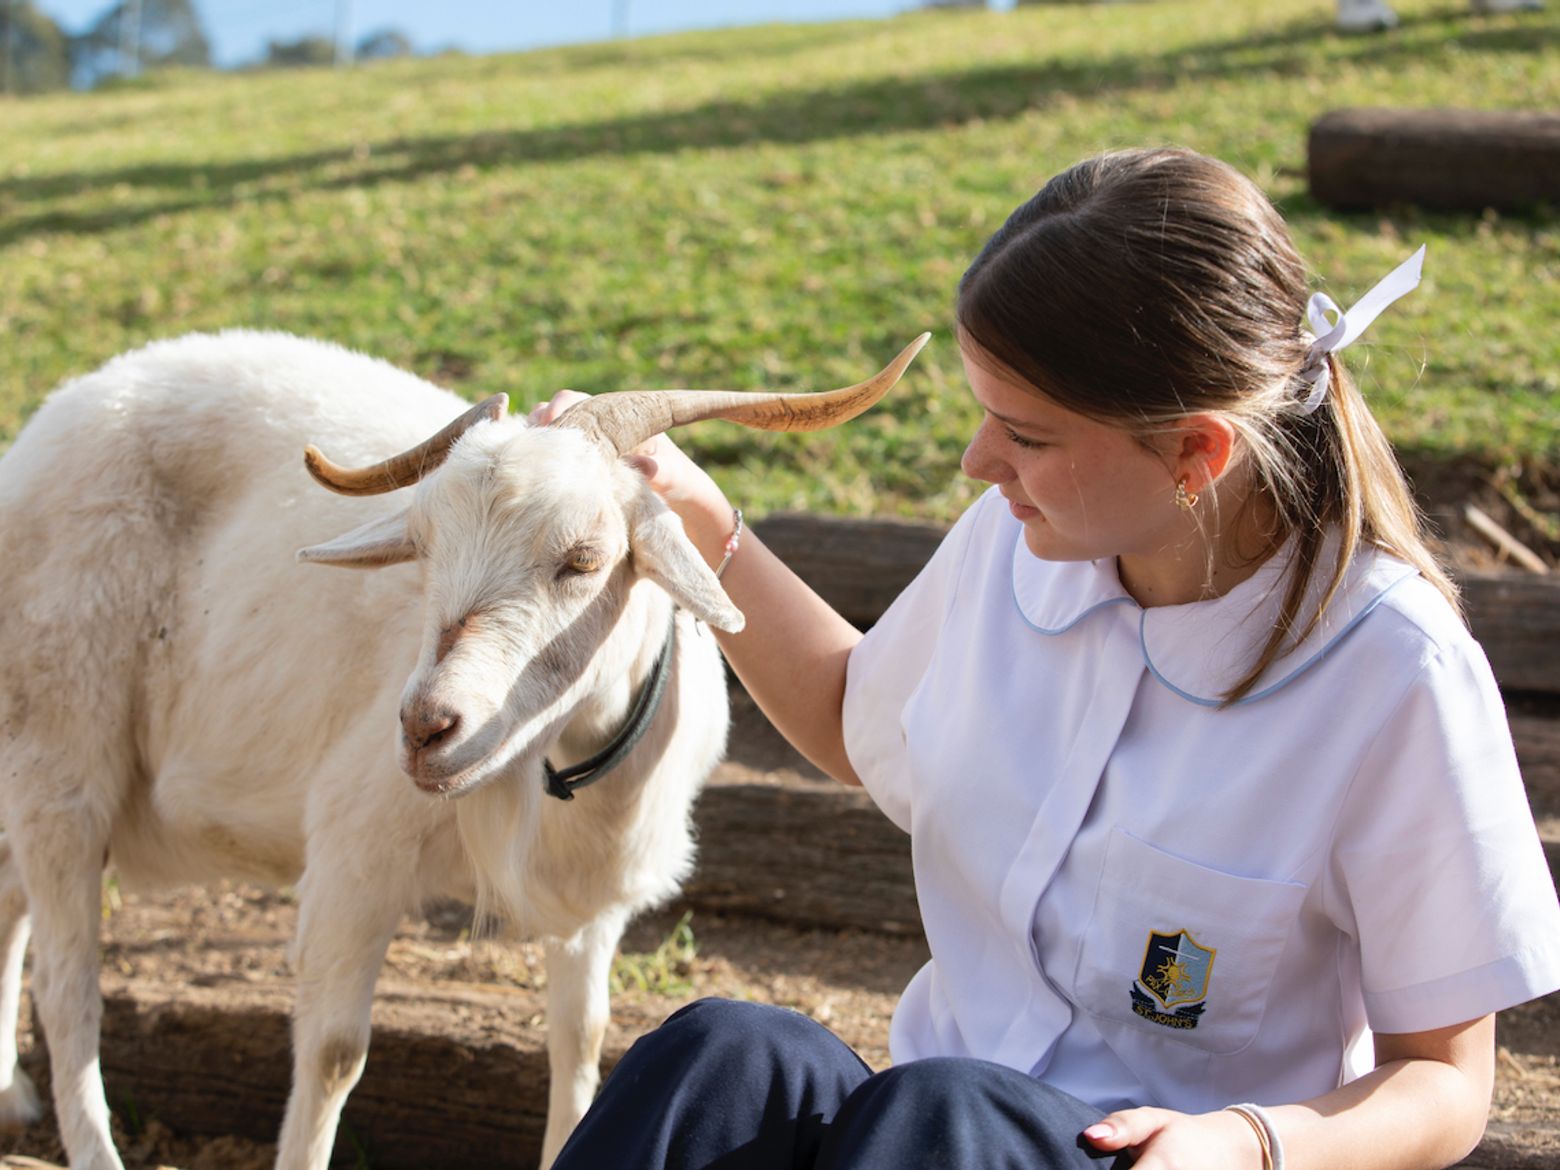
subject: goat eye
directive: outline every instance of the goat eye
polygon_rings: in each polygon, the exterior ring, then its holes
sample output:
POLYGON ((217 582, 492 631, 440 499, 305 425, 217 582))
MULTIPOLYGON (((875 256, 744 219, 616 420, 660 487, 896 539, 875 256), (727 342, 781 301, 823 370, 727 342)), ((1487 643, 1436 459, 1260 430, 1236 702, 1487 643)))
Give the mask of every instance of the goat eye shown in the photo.
POLYGON ((564 573, 576 575, 587 575, 598 571, 605 565, 605 559, 599 551, 592 549, 581 549, 571 554, 564 565, 564 573))

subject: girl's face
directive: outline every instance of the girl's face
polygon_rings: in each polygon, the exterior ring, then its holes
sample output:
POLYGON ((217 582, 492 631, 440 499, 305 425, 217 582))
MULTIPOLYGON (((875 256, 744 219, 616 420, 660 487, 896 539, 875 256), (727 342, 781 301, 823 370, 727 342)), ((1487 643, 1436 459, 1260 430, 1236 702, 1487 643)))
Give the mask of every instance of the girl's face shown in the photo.
POLYGON ((1186 520, 1174 503, 1176 480, 1173 453, 1154 451, 1123 429, 1095 421, 1044 398, 1009 374, 998 373, 961 348, 968 382, 985 415, 962 457, 961 467, 968 476, 997 485, 1016 518, 1022 522, 1027 546, 1039 558, 1058 561, 1092 560, 1107 557, 1149 557, 1166 552, 1187 539, 1186 520))

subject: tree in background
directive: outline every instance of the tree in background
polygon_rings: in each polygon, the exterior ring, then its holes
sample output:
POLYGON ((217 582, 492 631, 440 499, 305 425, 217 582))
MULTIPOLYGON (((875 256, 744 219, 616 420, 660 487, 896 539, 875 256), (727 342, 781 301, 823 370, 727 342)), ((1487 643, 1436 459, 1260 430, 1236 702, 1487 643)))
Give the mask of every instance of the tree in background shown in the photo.
POLYGON ((415 51, 411 41, 400 29, 384 28, 366 35, 357 43, 354 56, 356 60, 366 60, 383 59, 415 55, 415 51))
POLYGON ((0 93, 15 94, 37 93, 66 87, 70 83, 71 69, 70 40, 50 17, 36 9, 29 0, 0 0, 0 93))
POLYGON ((310 35, 291 40, 271 40, 267 42, 266 54, 261 64, 261 68, 322 66, 332 64, 335 58, 335 44, 328 36, 310 35))
MULTIPOLYGON (((259 63, 259 68, 285 68, 327 66, 336 62, 336 45, 332 39, 323 35, 306 35, 293 40, 268 40, 264 57, 259 63)), ((366 35, 356 44, 351 60, 384 59, 412 55, 415 50, 409 38, 400 30, 385 28, 366 35)))
POLYGON ((108 9, 88 31, 72 42, 72 77, 78 85, 91 86, 106 76, 133 76, 142 70, 168 66, 209 67, 212 63, 210 45, 192 0, 124 0, 108 9))

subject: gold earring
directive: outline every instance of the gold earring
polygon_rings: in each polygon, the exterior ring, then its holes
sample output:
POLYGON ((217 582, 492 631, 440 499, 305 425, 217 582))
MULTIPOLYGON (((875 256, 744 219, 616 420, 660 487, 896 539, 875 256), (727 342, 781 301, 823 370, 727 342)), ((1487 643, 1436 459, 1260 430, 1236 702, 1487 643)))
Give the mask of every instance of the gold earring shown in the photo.
POLYGON ((1182 511, 1189 512, 1194 508, 1199 498, 1197 493, 1189 493, 1186 488, 1187 479, 1184 477, 1177 482, 1174 498, 1174 502, 1182 511))

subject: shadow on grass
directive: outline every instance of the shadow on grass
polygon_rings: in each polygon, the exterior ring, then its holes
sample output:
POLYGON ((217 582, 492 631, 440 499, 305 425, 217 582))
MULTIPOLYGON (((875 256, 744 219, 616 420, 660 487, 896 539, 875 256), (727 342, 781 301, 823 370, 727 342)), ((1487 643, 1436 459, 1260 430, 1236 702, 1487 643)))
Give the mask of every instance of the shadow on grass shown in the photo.
POLYGON ((1374 64, 1438 54, 1452 61, 1466 50, 1542 54, 1560 42, 1560 28, 1552 24, 1489 28, 1460 8, 1409 20, 1392 34, 1374 37, 1339 36, 1325 20, 1299 22, 1260 36, 1195 45, 1165 53, 977 68, 947 74, 881 78, 833 88, 789 93, 754 102, 720 100, 684 110, 535 129, 410 138, 268 159, 212 164, 157 164, 13 179, 0 184, 0 206, 47 202, 108 188, 179 192, 181 197, 105 208, 49 210, 0 223, 0 246, 43 232, 93 234, 184 211, 294 198, 300 192, 369 187, 472 168, 487 169, 583 159, 745 147, 759 143, 791 145, 849 137, 903 133, 1015 117, 1046 108, 1061 95, 1099 95, 1168 89, 1191 81, 1263 74, 1292 76, 1341 64, 1374 64))

